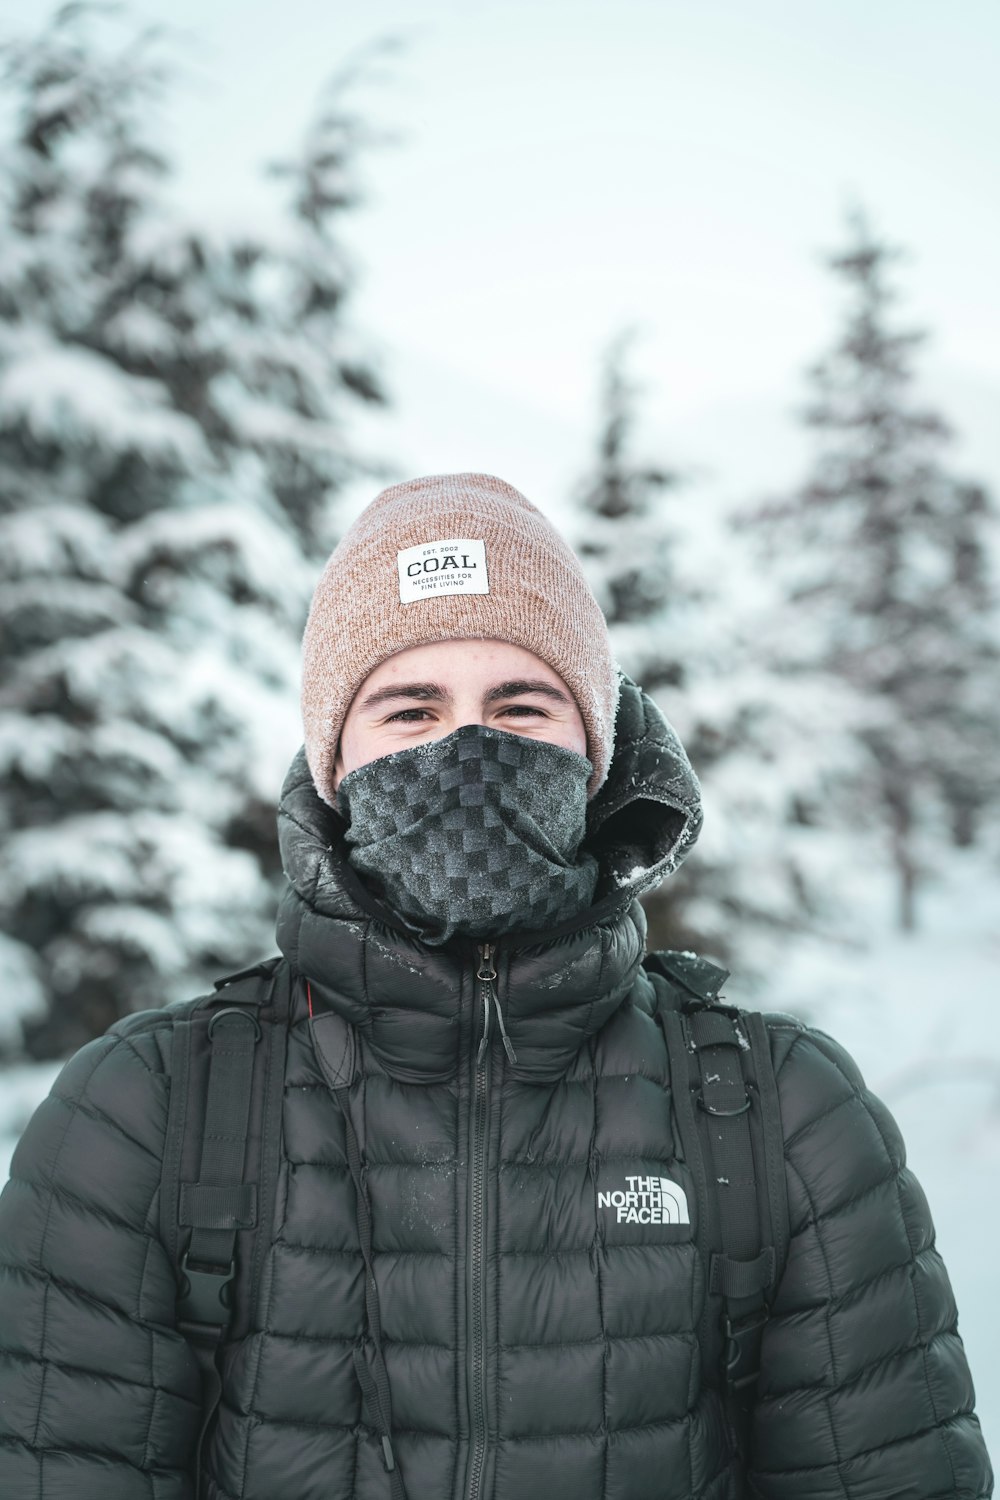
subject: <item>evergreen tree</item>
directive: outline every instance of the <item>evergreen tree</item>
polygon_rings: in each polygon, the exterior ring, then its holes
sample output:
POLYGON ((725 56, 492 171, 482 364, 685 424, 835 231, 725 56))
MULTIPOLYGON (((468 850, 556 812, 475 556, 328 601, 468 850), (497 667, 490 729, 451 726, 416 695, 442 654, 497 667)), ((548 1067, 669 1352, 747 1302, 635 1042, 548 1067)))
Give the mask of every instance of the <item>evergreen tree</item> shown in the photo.
POLYGON ((0 217, 0 581, 4 588, 0 654, 0 966, 34 1056, 54 1055, 78 1045, 125 1011, 197 991, 212 974, 268 949, 278 866, 272 812, 294 723, 298 640, 317 563, 333 541, 331 505, 343 480, 358 468, 342 433, 351 402, 380 400, 380 385, 344 315, 352 279, 337 237, 342 216, 356 200, 352 169, 364 128, 338 92, 326 100, 301 152, 283 168, 292 203, 278 232, 218 236, 180 217, 167 191, 170 166, 147 124, 170 79, 155 38, 108 38, 93 10, 71 5, 36 37, 6 50, 7 78, 17 103, 11 138, 2 144, 4 208, 0 217))
POLYGON ((831 350, 809 374, 814 395, 803 416, 819 440, 812 474, 794 493, 745 513, 737 523, 755 538, 782 592, 783 629, 775 634, 770 665, 780 675, 825 674, 852 696, 858 710, 850 728, 860 750, 851 774, 837 786, 838 809, 852 827, 880 827, 898 880, 900 928, 916 925, 915 897, 922 868, 921 839, 929 849, 942 840, 941 821, 949 822, 954 843, 971 843, 979 819, 997 793, 993 765, 999 720, 995 690, 998 650, 994 599, 987 559, 997 511, 984 488, 957 480, 944 466, 941 454, 950 434, 945 420, 914 397, 914 361, 925 334, 895 325, 891 311, 897 295, 888 275, 900 252, 876 237, 861 211, 850 218, 850 243, 828 263, 849 294, 845 322, 831 350))
POLYGON ((698 488, 668 466, 640 461, 634 453, 637 386, 625 369, 634 335, 626 332, 611 343, 603 364, 597 453, 593 468, 577 487, 577 549, 606 616, 617 660, 654 698, 675 727, 703 785, 706 820, 699 842, 682 866, 645 900, 652 946, 692 947, 735 965, 749 992, 760 982, 790 933, 829 924, 829 853, 789 834, 790 811, 811 781, 816 744, 815 722, 831 712, 816 684, 791 704, 760 666, 747 616, 757 606, 748 567, 698 488))
POLYGON ((696 603, 695 596, 684 597, 673 567, 671 529, 667 519, 683 479, 677 472, 654 463, 640 463, 633 455, 636 398, 640 389, 627 372, 627 362, 637 334, 630 328, 618 334, 605 353, 601 375, 600 416, 596 459, 592 472, 581 481, 574 499, 582 513, 577 547, 612 632, 620 665, 651 692, 662 686, 682 686, 686 663, 670 647, 671 633, 659 629, 670 610, 679 615, 685 604, 696 603))

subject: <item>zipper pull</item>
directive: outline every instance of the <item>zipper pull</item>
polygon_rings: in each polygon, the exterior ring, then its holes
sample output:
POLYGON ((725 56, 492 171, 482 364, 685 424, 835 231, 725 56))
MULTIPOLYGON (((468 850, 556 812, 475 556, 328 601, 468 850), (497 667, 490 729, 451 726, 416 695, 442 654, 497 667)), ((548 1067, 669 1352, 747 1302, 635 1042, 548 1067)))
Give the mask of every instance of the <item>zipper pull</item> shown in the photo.
POLYGON ((477 973, 477 978, 483 986, 484 1018, 484 1029, 477 1055, 477 1067, 482 1064, 488 1045, 490 1029, 490 1000, 492 999, 505 1052, 511 1064, 516 1064, 516 1054, 505 1028, 500 1002, 494 986, 497 978, 497 973, 492 957, 494 950, 492 945, 486 944, 480 950, 481 960, 477 973))
POLYGON ((492 961, 492 945, 487 944, 480 947, 480 963, 475 976, 482 986, 482 996, 484 1012, 483 1032, 477 1053, 476 1068, 482 1067, 489 1045, 491 1017, 490 1003, 493 982, 496 978, 496 971, 492 961))
POLYGON ((498 997, 494 990, 493 996, 500 1032, 506 1054, 511 1064, 516 1064, 517 1060, 516 1054, 511 1043, 505 1028, 499 1001, 498 997))

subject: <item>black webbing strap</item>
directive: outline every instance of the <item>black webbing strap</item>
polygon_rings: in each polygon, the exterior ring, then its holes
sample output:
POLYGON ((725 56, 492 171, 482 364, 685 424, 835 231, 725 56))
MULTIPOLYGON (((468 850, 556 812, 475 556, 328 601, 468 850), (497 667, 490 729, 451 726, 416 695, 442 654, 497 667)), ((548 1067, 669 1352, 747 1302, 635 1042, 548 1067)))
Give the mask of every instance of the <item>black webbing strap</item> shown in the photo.
POLYGON ((262 1034, 255 1006, 229 1006, 212 1012, 207 1029, 211 1052, 198 1182, 180 1184, 178 1217, 180 1224, 191 1228, 191 1238, 181 1261, 177 1310, 179 1330, 189 1339, 203 1373, 202 1418, 196 1449, 195 1470, 200 1488, 202 1442, 221 1396, 221 1377, 216 1357, 231 1316, 237 1232, 257 1224, 256 1186, 243 1181, 252 1096, 256 1046, 262 1034))
POLYGON ((685 1021, 697 1073, 696 1116, 702 1140, 706 1168, 715 1187, 718 1212, 718 1248, 711 1251, 709 1263, 709 1291, 722 1297, 725 1379, 737 1432, 744 1452, 759 1375, 761 1340, 781 1262, 777 1248, 759 1077, 773 1074, 763 1022, 752 1043, 747 1015, 719 1004, 686 1008, 685 1021), (761 1040, 768 1053, 758 1056, 761 1040))
POLYGON ((208 1026, 211 1054, 199 1180, 193 1184, 181 1184, 179 1222, 193 1230, 181 1265, 189 1286, 183 1287, 178 1305, 179 1327, 187 1336, 218 1342, 229 1320, 229 1289, 234 1274, 236 1232, 256 1223, 255 1187, 242 1182, 252 1095, 255 1046, 262 1036, 259 1020, 250 1008, 227 1007, 212 1014, 208 1026))
POLYGON ((723 1005, 717 996, 729 972, 692 953, 669 950, 649 954, 644 961, 658 995, 657 1013, 667 1041, 678 1126, 695 1178, 698 1206, 698 1238, 707 1259, 708 1291, 722 1302, 720 1325, 725 1392, 741 1455, 745 1460, 759 1374, 762 1337, 772 1298, 784 1268, 788 1245, 788 1212, 783 1133, 768 1032, 763 1015, 723 1005))

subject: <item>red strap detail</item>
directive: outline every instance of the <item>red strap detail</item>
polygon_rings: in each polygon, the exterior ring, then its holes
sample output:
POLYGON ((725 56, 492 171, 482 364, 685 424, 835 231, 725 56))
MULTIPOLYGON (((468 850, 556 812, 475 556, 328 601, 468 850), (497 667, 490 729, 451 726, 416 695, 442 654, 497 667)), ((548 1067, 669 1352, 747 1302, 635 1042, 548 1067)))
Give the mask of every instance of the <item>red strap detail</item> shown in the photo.
POLYGON ((307 992, 308 1012, 311 1020, 313 1017, 313 1004, 311 990, 311 986, 308 978, 306 982, 307 992))

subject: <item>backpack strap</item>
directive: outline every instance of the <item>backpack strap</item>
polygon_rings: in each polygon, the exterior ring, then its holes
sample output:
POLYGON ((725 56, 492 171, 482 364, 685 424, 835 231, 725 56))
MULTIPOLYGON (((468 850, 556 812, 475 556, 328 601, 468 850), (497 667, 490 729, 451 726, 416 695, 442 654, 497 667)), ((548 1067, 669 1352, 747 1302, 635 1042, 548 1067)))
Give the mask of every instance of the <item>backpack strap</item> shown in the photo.
POLYGON ((255 1049, 263 1034, 253 1006, 245 1005, 214 1010, 209 1019, 207 1033, 211 1051, 199 1180, 180 1184, 178 1223, 192 1229, 188 1246, 181 1259, 181 1284, 178 1302, 178 1326, 192 1341, 217 1344, 229 1323, 237 1230, 255 1227, 257 1220, 256 1185, 242 1181, 253 1086, 255 1049))
POLYGON ((275 970, 282 960, 275 958, 216 981, 215 992, 191 1006, 184 1025, 176 1026, 172 1093, 178 1091, 177 1110, 172 1109, 161 1194, 161 1214, 173 1217, 168 1241, 178 1268, 177 1326, 188 1340, 202 1371, 202 1419, 197 1442, 195 1468, 199 1490, 203 1441, 222 1394, 218 1353, 236 1312, 237 1243, 239 1232, 257 1229, 261 1208, 256 1177, 268 1181, 266 1162, 269 1139, 267 1098, 274 1099, 274 1034, 282 1029, 271 1015, 263 1025, 261 1013, 272 1001, 275 970), (250 1153, 250 1140, 256 1135, 260 1150, 250 1153), (193 1167, 197 1177, 184 1180, 193 1167), (208 1052, 206 1079, 203 1053, 208 1052))
MULTIPOLYGON (((782 1194, 783 1210, 773 1202, 775 1186, 773 1126, 776 1113, 765 1099, 764 1090, 775 1085, 766 1032, 750 1041, 754 1018, 763 1032, 762 1019, 717 1004, 690 1009, 686 1016, 700 1086, 694 1096, 705 1161, 718 1189, 719 1248, 709 1258, 709 1292, 724 1297, 725 1362, 727 1389, 749 1410, 756 1395, 762 1331, 787 1253, 787 1202, 782 1194)), ((782 1139, 779 1133, 777 1143, 783 1181, 782 1139)))
POLYGON ((745 1458, 757 1388, 763 1330, 788 1254, 788 1211, 781 1118, 767 1029, 762 1015, 723 1005, 717 997, 728 972, 694 955, 667 952, 650 955, 646 962, 659 997, 658 1013, 667 1041, 682 1139, 704 1184, 701 1240, 706 1250, 708 1291, 722 1301, 723 1383, 741 1454, 745 1458))

